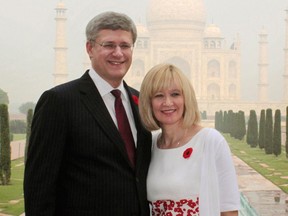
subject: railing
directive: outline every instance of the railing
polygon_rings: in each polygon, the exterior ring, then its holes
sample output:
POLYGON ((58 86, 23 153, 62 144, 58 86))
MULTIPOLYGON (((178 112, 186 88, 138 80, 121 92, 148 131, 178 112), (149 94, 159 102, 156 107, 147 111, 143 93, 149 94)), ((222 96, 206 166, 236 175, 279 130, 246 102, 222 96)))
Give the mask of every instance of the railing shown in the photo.
POLYGON ((259 216, 255 209, 252 207, 246 197, 241 193, 241 209, 239 213, 240 213, 239 216, 259 216))

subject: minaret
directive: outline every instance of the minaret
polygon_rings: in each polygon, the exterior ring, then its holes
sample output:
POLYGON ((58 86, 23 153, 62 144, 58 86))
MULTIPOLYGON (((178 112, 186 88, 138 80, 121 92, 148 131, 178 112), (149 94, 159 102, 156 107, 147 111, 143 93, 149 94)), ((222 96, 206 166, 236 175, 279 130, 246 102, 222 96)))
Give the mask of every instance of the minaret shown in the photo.
POLYGON ((267 46, 268 47, 267 37, 268 35, 265 29, 263 27, 259 34, 259 61, 258 65, 259 73, 258 94, 258 100, 261 102, 267 102, 268 98, 268 54, 267 56, 268 52, 267 46))
POLYGON ((283 83, 283 100, 284 102, 288 102, 288 8, 284 11, 286 11, 286 20, 285 18, 286 26, 285 40, 284 57, 284 66, 283 83))
POLYGON ((67 56, 66 35, 66 20, 67 20, 65 15, 66 9, 64 4, 61 0, 55 8, 56 12, 56 18, 55 16, 56 24, 56 37, 54 51, 55 49, 55 70, 53 76, 54 74, 54 85, 58 85, 67 82, 68 73, 67 72, 67 56))

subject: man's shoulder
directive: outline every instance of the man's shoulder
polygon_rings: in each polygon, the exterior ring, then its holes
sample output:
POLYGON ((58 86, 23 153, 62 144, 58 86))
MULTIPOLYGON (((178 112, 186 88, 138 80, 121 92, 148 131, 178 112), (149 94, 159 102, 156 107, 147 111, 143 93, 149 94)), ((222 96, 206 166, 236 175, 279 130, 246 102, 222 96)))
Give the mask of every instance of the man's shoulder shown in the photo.
POLYGON ((74 79, 70 81, 60 84, 50 89, 50 91, 61 92, 70 91, 74 89, 76 89, 82 84, 80 83, 85 83, 85 81, 91 82, 91 79, 87 72, 84 72, 86 73, 79 78, 74 79))

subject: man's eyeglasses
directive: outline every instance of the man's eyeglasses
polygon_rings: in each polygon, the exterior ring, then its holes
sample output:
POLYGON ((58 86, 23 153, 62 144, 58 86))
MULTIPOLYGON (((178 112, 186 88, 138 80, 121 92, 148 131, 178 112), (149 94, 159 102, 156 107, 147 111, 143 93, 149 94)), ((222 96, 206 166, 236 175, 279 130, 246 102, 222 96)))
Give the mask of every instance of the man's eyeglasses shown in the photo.
POLYGON ((104 49, 108 51, 114 51, 117 47, 118 46, 120 47, 121 51, 129 51, 133 50, 133 44, 125 43, 116 44, 112 42, 105 42, 99 43, 94 40, 92 41, 97 44, 103 48, 104 49))

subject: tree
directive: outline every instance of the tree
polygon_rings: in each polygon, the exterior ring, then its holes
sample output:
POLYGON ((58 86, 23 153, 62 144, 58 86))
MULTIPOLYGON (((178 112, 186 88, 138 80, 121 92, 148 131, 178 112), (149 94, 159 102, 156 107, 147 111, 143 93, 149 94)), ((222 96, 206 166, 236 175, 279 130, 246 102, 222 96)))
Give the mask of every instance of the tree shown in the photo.
POLYGON ((267 109, 266 112, 265 130, 265 153, 268 154, 272 154, 273 152, 273 122, 272 113, 272 109, 267 109))
POLYGON ((235 138, 236 138, 236 133, 237 129, 238 119, 237 120, 238 116, 238 113, 236 113, 232 111, 230 122, 230 127, 231 127, 230 131, 230 135, 235 138))
POLYGON ((9 103, 9 99, 7 93, 5 92, 1 89, 0 90, 0 104, 4 104, 8 105, 9 103))
POLYGON ((265 109, 261 110, 260 118, 259 129, 259 138, 258 140, 259 148, 262 149, 265 147, 265 110, 263 110, 265 109))
POLYGON ((221 132, 223 132, 223 111, 221 110, 218 112, 218 116, 217 121, 218 122, 217 127, 218 127, 217 130, 221 132))
POLYGON ((31 127, 33 116, 33 110, 31 109, 29 109, 27 113, 27 119, 26 123, 27 121, 26 134, 26 140, 25 149, 25 153, 24 158, 26 163, 27 155, 27 151, 29 144, 30 137, 31 133, 31 127))
POLYGON ((219 131, 219 113, 217 110, 215 113, 214 127, 215 129, 219 131))
POLYGON ((244 111, 240 111, 238 112, 239 118, 238 116, 239 120, 238 118, 239 124, 239 130, 238 134, 239 132, 238 136, 240 140, 242 140, 246 134, 246 128, 245 115, 244 111))
POLYGON ((223 122, 223 133, 228 133, 229 129, 228 128, 228 115, 227 111, 224 111, 223 122))
POLYGON ((242 140, 246 134, 246 130, 245 113, 242 111, 238 111, 237 115, 236 116, 237 120, 236 118, 236 134, 235 134, 237 139, 242 140))
POLYGON ((206 120, 207 118, 207 113, 205 109, 204 111, 199 113, 201 114, 201 119, 206 120))
POLYGON ((256 111, 254 110, 250 110, 250 113, 248 123, 247 135, 246 140, 248 144, 252 147, 257 147, 258 141, 258 127, 256 111))
POLYGON ((11 155, 10 138, 9 125, 9 121, 8 106, 5 104, 1 104, 0 107, 0 139, 1 137, 0 144, 0 181, 2 185, 7 185, 10 183, 11 171, 11 155))
POLYGON ((215 112, 215 120, 214 125, 215 129, 221 132, 222 132, 223 124, 223 113, 221 109, 219 112, 215 112))
POLYGON ((288 105, 286 108, 286 140, 285 144, 286 150, 286 158, 288 158, 288 105))
POLYGON ((278 108, 275 112, 274 121, 273 139, 273 152, 275 156, 277 156, 281 154, 281 112, 278 108))
POLYGON ((19 107, 20 114, 21 113, 26 115, 27 114, 29 109, 35 110, 34 109, 36 105, 34 104, 36 103, 31 102, 27 102, 23 104, 19 107))
POLYGON ((227 127, 228 131, 227 131, 233 138, 233 125, 234 117, 233 119, 234 114, 232 110, 229 110, 227 116, 227 127))
POLYGON ((24 134, 26 131, 26 122, 23 120, 11 120, 9 124, 10 124, 10 133, 15 134, 13 133, 18 134, 24 134))

